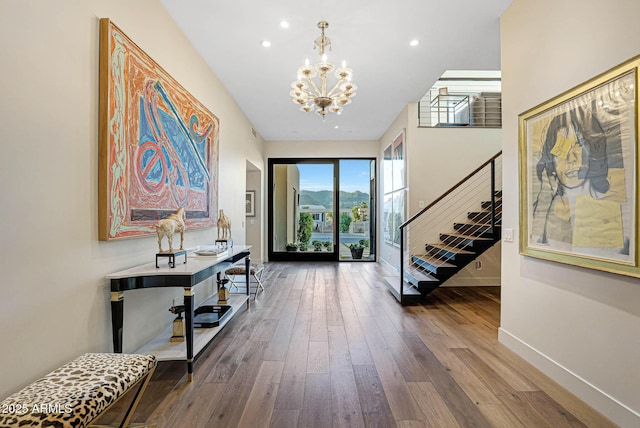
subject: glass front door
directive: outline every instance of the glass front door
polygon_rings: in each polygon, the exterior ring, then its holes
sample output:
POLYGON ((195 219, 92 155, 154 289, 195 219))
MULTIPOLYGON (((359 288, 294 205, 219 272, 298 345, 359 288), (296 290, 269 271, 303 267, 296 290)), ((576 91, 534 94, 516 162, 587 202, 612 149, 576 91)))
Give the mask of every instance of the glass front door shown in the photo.
POLYGON ((375 159, 269 159, 269 166, 269 256, 269 260, 375 260, 375 159))
POLYGON ((375 260, 375 197, 375 161, 367 159, 340 159, 339 201, 340 205, 338 226, 339 260, 375 260))

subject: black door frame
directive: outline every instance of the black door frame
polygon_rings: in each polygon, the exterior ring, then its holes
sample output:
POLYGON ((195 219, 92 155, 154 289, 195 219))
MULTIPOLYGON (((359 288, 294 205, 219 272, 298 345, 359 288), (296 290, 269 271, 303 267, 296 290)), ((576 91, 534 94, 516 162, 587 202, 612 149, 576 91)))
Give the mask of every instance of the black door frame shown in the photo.
MULTIPOLYGON (((377 159, 368 157, 342 157, 340 158, 268 158, 268 169, 267 174, 268 190, 267 194, 268 204, 266 217, 268 226, 268 240, 267 244, 268 256, 269 261, 339 261, 338 235, 339 203, 339 194, 340 160, 366 160, 374 162, 374 179, 377 186, 378 181, 377 172, 377 159), (274 179, 273 171, 276 164, 300 164, 298 163, 316 164, 320 163, 333 164, 334 168, 333 187, 333 210, 334 226, 333 252, 315 252, 311 251, 307 252, 290 252, 274 251, 273 244, 274 231, 273 224, 273 213, 274 203, 273 199, 274 179)), ((371 230, 377 237, 377 216, 372 215, 374 210, 370 210, 371 214, 371 230)), ((372 252, 376 247, 375 242, 370 242, 370 248, 372 252)), ((375 210, 377 210, 377 201, 375 201, 375 210)), ((365 261, 376 261, 377 256, 372 260, 365 261)))

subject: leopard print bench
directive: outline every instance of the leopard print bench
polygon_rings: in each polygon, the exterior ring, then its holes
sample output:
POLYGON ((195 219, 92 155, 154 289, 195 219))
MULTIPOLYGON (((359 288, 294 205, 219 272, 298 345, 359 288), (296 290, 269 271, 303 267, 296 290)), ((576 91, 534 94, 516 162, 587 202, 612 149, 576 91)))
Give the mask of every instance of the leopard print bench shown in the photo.
POLYGON ((96 353, 89 353, 75 359, 15 393, 0 403, 0 428, 17 427, 33 427, 76 428, 85 427, 135 385, 139 384, 139 389, 123 421, 121 426, 127 426, 135 408, 157 364, 156 357, 151 355, 96 353))

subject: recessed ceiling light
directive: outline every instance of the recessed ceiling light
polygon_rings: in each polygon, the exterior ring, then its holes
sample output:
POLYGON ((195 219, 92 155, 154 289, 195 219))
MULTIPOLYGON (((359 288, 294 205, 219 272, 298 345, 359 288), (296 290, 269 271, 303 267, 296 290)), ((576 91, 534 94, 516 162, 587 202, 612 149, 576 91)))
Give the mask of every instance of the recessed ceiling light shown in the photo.
POLYGON ((283 20, 280 23, 281 28, 285 28, 283 29, 289 28, 289 23, 287 21, 283 20))
POLYGON ((410 46, 414 47, 418 45, 419 45, 420 41, 416 39, 415 39, 410 42, 410 46))
POLYGON ((338 129, 340 127, 337 125, 335 125, 334 129, 338 129))
POLYGON ((260 42, 261 46, 265 47, 269 47, 271 46, 271 42, 267 40, 264 40, 260 42))

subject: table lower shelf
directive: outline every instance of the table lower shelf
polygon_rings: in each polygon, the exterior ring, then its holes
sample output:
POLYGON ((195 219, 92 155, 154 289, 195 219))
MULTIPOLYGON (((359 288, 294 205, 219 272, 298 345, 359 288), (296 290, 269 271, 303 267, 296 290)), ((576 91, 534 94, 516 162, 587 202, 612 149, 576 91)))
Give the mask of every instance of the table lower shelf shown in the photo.
MULTIPOLYGON (((152 354, 160 361, 186 361, 186 341, 182 342, 171 342, 170 339, 173 334, 173 328, 171 325, 153 339, 134 352, 144 354, 152 354)), ((194 328, 194 342, 193 346, 194 356, 199 354, 234 316, 238 313, 242 311, 242 307, 247 301, 249 297, 245 294, 231 294, 228 299, 228 304, 233 308, 231 314, 223 319, 218 326, 207 328, 194 328)), ((215 304, 217 301, 217 294, 212 297, 199 305, 215 304)))

